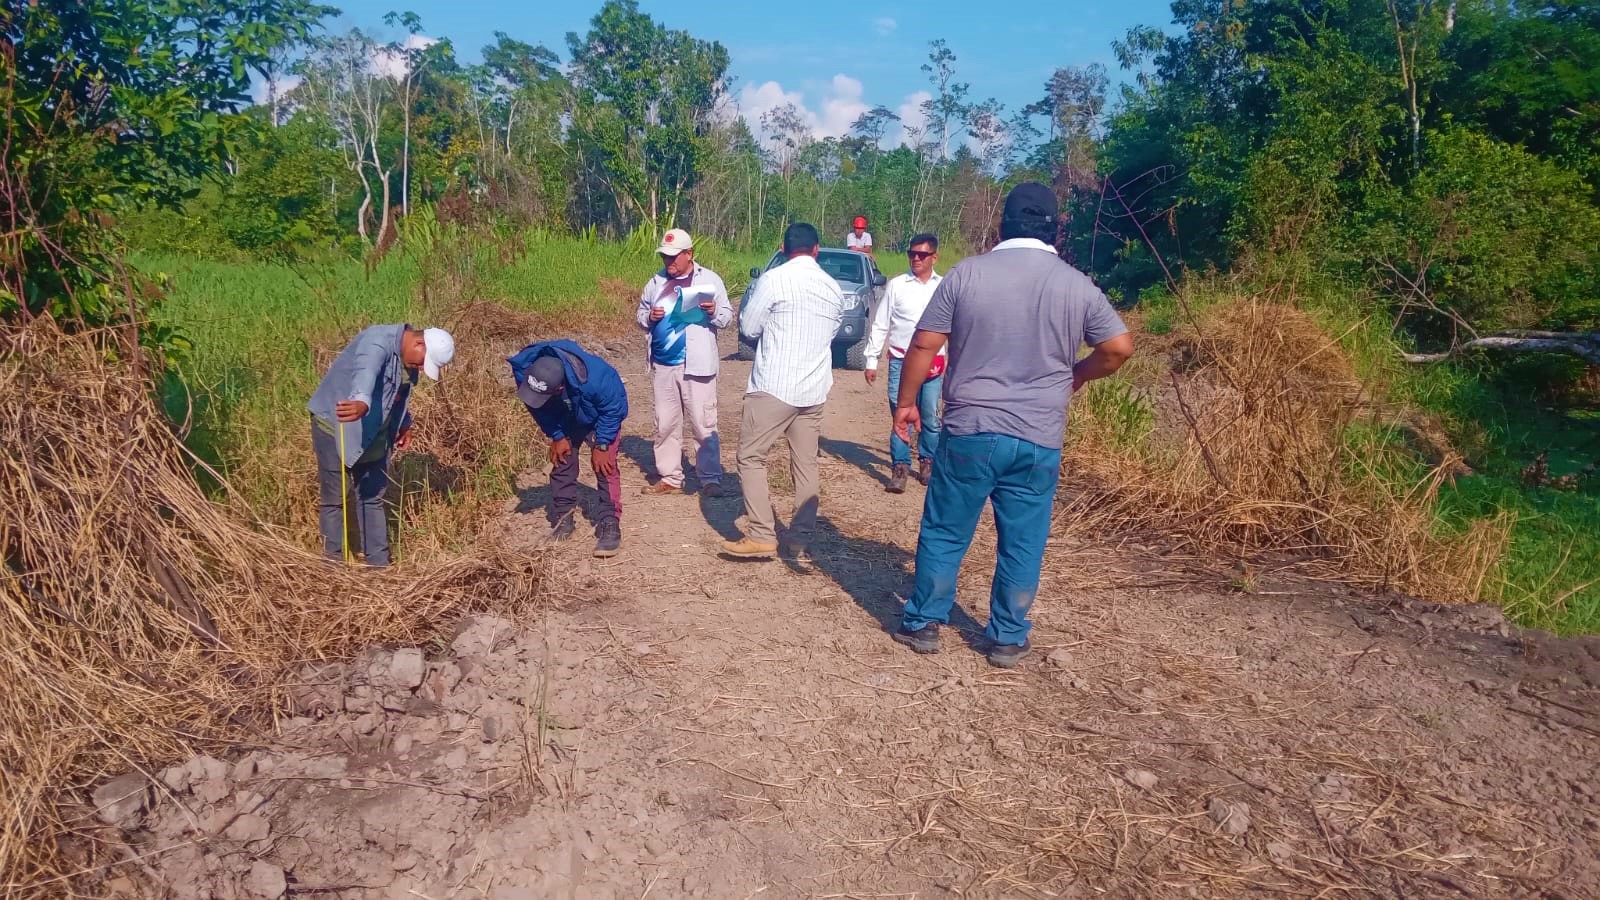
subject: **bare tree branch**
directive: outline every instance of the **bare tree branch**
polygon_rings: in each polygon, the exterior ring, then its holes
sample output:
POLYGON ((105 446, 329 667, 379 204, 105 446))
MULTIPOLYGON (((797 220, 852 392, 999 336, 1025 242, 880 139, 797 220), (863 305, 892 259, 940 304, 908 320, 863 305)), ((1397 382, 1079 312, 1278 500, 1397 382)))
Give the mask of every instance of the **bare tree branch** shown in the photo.
POLYGON ((1600 332, 1570 333, 1539 331, 1516 331, 1484 336, 1467 341, 1447 351, 1432 353, 1401 354, 1405 361, 1414 364, 1424 364, 1442 361, 1458 356, 1466 349, 1480 349, 1519 353, 1536 352, 1555 353, 1579 357, 1592 365, 1600 366, 1600 332))

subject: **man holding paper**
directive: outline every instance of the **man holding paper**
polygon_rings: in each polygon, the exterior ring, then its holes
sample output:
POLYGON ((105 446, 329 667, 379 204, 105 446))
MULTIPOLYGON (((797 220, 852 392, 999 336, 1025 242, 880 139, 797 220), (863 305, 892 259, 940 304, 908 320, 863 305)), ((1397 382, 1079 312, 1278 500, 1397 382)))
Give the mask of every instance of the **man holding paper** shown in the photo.
POLYGON ((695 468, 704 494, 720 497, 722 472, 717 421, 717 379, 720 357, 716 332, 732 320, 733 309, 722 279, 714 272, 696 263, 691 236, 683 229, 672 229, 663 236, 658 252, 664 267, 643 287, 636 317, 639 327, 649 334, 649 356, 652 375, 655 436, 653 452, 659 481, 644 488, 646 494, 681 493, 684 484, 682 434, 686 418, 694 441, 695 468))

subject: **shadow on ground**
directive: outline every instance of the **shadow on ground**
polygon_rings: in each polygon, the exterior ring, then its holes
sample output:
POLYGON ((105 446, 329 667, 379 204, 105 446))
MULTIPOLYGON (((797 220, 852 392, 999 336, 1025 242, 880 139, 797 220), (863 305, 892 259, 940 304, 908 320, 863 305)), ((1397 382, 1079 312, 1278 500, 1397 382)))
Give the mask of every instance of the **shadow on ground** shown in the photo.
MULTIPOLYGON (((595 512, 604 500, 594 485, 592 474, 585 465, 579 480, 576 509, 580 518, 593 524, 599 522, 595 512), (588 481, 581 480, 586 476, 588 481)), ((526 515, 536 514, 542 518, 547 518, 550 501, 550 490, 547 482, 537 486, 518 490, 518 504, 515 510, 515 514, 526 515)), ((624 493, 624 515, 627 511, 626 493, 624 493)), ((624 480, 623 491, 627 491, 629 484, 624 480)))
MULTIPOLYGON (((857 606, 874 618, 885 631, 892 631, 899 627, 903 600, 911 592, 915 555, 897 544, 844 533, 826 515, 820 516, 808 552, 802 555, 784 553, 779 559, 794 573, 804 575, 815 571, 829 578, 843 590, 857 606)), ((958 603, 952 612, 950 625, 970 647, 981 652, 985 647, 982 641, 983 626, 972 618, 958 603)))
POLYGON ((624 436, 619 442, 618 447, 620 454, 633 462, 645 478, 654 479, 656 472, 653 443, 648 439, 637 436, 624 436))
POLYGON ((887 486, 889 482, 887 471, 890 467, 889 459, 860 443, 823 437, 819 442, 819 450, 855 466, 878 482, 881 486, 887 486))

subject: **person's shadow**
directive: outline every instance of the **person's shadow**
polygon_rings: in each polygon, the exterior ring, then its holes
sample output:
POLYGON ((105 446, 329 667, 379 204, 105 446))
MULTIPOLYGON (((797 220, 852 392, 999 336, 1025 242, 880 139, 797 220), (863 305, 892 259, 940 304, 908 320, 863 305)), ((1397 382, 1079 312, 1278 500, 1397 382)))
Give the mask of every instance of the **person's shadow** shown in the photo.
POLYGON ((882 486, 886 486, 890 483, 887 471, 891 466, 888 459, 859 443, 823 437, 819 441, 819 450, 855 466, 873 478, 882 486))
MULTIPOLYGON (((547 474, 541 483, 533 487, 521 489, 517 491, 519 501, 515 511, 518 514, 531 514, 538 513, 547 517, 551 498, 547 474)), ((582 478, 588 471, 581 471, 578 486, 578 495, 575 511, 578 516, 592 523, 598 523, 596 511, 602 502, 609 503, 608 499, 602 497, 592 483, 587 482, 582 478)))
MULTIPOLYGON (((809 574, 814 570, 833 580, 861 609, 873 617, 885 631, 892 632, 900 626, 903 598, 910 596, 914 575, 914 554, 897 544, 843 533, 828 516, 819 516, 804 559, 786 552, 779 555, 783 564, 796 574, 809 574)), ((983 628, 958 603, 952 610, 950 624, 974 650, 984 651, 983 628)))
POLYGON ((647 480, 655 474, 654 446, 650 440, 637 436, 623 436, 619 443, 618 448, 621 454, 631 460, 639 469, 647 480))

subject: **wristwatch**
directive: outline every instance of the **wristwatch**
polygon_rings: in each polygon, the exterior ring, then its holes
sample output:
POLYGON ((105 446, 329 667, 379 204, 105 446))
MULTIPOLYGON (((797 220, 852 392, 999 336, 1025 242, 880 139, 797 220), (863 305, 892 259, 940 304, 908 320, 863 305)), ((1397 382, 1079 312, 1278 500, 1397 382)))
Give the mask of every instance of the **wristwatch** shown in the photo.
POLYGON ((595 448, 601 452, 609 452, 611 446, 607 443, 605 444, 596 444, 595 448))

